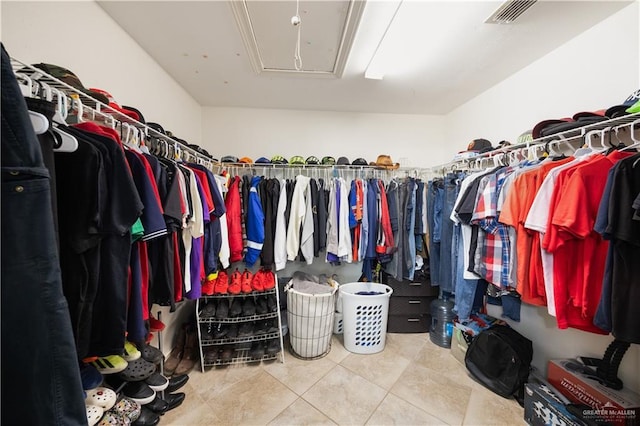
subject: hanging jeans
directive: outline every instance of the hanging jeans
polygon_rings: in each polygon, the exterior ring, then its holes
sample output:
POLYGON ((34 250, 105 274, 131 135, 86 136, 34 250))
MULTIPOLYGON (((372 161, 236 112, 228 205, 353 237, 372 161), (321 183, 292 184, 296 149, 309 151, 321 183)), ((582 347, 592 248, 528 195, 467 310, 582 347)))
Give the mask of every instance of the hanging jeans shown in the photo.
POLYGON ((443 292, 451 293, 455 292, 454 283, 455 266, 452 262, 453 240, 453 232, 454 224, 450 217, 453 210, 458 192, 456 181, 456 176, 450 174, 445 177, 441 226, 440 259, 440 287, 443 292))
POLYGON ((444 190, 441 181, 431 181, 428 183, 427 204, 427 218, 429 229, 429 243, 430 265, 430 271, 431 285, 436 286, 440 285, 440 253, 441 233, 442 213, 444 190))
POLYGON ((52 215, 49 174, 44 164, 39 144, 30 122, 26 106, 11 67, 9 56, 2 45, 1 90, 1 130, 2 186, 1 228, 2 242, 1 266, 2 398, 2 425, 86 425, 87 421, 78 362, 67 302, 63 295, 57 246, 52 215))

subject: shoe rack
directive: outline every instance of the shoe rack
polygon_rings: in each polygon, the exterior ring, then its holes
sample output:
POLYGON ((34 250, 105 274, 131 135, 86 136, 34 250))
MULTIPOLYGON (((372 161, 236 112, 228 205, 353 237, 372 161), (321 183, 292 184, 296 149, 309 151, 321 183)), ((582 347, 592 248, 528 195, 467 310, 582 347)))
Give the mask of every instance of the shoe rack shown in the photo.
POLYGON ((248 293, 234 294, 217 294, 201 297, 196 304, 197 328, 200 356, 200 363, 202 372, 211 367, 226 365, 258 362, 279 359, 284 364, 284 357, 281 315, 277 276, 276 284, 273 289, 248 293), (244 305, 247 299, 251 299, 254 304, 258 303, 257 298, 275 298, 275 310, 261 314, 232 316, 231 306, 239 301, 244 305), (204 308, 211 303, 218 305, 227 303, 230 311, 226 317, 220 317, 204 315, 204 308), (233 337, 224 336, 216 338, 216 331, 227 330, 237 327, 238 334, 233 337), (266 324, 271 324, 273 329, 277 325, 277 330, 269 331, 266 324), (275 349, 274 341, 277 341, 277 352, 275 349), (259 350, 260 345, 265 351, 259 350))

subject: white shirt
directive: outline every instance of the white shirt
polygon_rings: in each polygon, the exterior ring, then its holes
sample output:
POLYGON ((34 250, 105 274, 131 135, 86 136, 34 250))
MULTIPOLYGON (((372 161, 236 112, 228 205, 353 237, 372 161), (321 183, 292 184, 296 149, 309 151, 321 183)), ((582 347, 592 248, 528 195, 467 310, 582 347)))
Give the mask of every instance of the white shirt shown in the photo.
POLYGON ((349 217, 350 205, 348 197, 349 189, 346 182, 343 178, 339 178, 340 184, 340 203, 339 218, 340 216, 338 235, 338 251, 337 256, 349 263, 351 263, 353 259, 351 234, 349 224, 349 217))
POLYGON ((291 203, 291 208, 289 220, 289 225, 287 230, 286 247, 288 260, 293 261, 297 256, 300 246, 300 231, 306 212, 305 194, 308 190, 309 186, 310 178, 300 175, 297 176, 291 203))
POLYGON ((189 181, 189 190, 191 195, 193 212, 187 223, 187 227, 183 230, 182 235, 183 243, 185 248, 184 277, 185 292, 189 292, 191 289, 190 264, 190 259, 193 239, 201 237, 204 235, 204 211, 202 201, 198 189, 195 175, 192 171, 189 181))
POLYGON ((274 259, 277 271, 284 269, 286 267, 287 257, 287 251, 286 244, 287 236, 285 212, 287 203, 287 198, 286 181, 283 179, 280 180, 280 192, 277 209, 276 218, 276 227, 274 241, 274 259))
POLYGON ((338 215, 336 203, 336 178, 330 181, 330 191, 328 207, 327 230, 327 243, 326 252, 327 254, 331 253, 337 256, 338 252, 338 215))
POLYGON ((314 230, 313 211, 311 191, 311 187, 308 183, 304 194, 305 200, 305 205, 306 205, 304 218, 302 224, 302 232, 300 240, 300 249, 305 260, 308 265, 311 265, 314 259, 314 230))

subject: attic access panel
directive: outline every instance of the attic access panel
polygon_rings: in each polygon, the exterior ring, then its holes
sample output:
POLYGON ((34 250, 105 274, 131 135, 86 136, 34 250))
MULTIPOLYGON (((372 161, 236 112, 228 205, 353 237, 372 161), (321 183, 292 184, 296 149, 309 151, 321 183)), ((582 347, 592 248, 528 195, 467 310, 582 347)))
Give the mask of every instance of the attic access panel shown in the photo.
POLYGON ((302 71, 296 71, 294 63, 294 56, 298 29, 291 24, 291 19, 296 13, 296 2, 291 0, 283 1, 248 0, 229 0, 231 7, 253 68, 256 73, 298 75, 316 77, 341 77, 343 72, 364 7, 365 0, 308 1, 300 0, 299 7, 299 15, 301 19, 301 34, 300 49, 302 61, 302 71))

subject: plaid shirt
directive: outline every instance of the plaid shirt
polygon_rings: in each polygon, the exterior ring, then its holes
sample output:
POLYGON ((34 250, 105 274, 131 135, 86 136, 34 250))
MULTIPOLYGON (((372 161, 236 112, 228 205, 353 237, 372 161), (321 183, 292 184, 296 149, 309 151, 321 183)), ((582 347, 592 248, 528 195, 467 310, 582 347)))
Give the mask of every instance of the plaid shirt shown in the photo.
POLYGON ((472 218, 472 224, 479 225, 478 247, 479 249, 476 253, 476 272, 487 281, 501 288, 509 287, 509 281, 511 264, 510 260, 511 244, 509 238, 508 228, 497 221, 498 213, 497 208, 499 195, 506 178, 514 170, 510 168, 504 168, 495 173, 484 177, 479 189, 476 204, 472 218))

